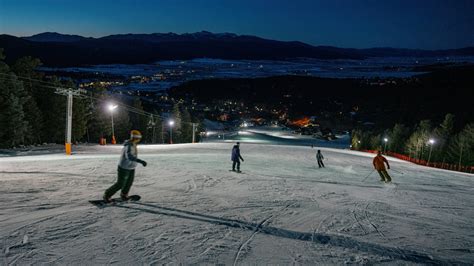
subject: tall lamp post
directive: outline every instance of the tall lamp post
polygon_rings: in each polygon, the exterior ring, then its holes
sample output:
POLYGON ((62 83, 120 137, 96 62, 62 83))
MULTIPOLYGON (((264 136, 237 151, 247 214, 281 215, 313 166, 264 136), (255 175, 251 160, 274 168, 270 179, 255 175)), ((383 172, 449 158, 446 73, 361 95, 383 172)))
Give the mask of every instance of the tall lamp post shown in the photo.
POLYGON ((113 104, 109 104, 108 108, 111 113, 112 130, 112 137, 111 142, 112 144, 116 144, 116 141, 114 131, 114 124, 113 115, 114 111, 118 106, 113 104))
POLYGON ((388 138, 384 138, 384 144, 385 142, 384 149, 384 153, 386 153, 386 149, 388 140, 388 138))
POLYGON ((430 144, 430 151, 427 165, 429 166, 432 152, 433 144, 434 146, 435 140, 433 139, 429 139, 428 143, 430 144))
POLYGON ((174 124, 174 122, 175 121, 171 120, 167 123, 169 124, 170 134, 170 144, 173 144, 172 135, 172 128, 174 124))

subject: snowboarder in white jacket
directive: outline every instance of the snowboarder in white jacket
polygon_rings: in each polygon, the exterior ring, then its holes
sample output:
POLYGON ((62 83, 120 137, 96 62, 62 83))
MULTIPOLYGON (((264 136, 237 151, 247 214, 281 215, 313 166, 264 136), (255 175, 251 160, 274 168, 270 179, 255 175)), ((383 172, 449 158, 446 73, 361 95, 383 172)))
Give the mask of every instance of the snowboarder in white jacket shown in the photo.
POLYGON ((142 164, 144 167, 148 164, 142 160, 137 158, 138 153, 137 149, 137 145, 140 141, 142 137, 141 133, 137 130, 132 130, 130 139, 125 141, 118 167, 118 177, 116 183, 110 187, 106 190, 103 197, 104 201, 109 203, 112 201, 111 198, 118 190, 121 190, 121 196, 122 200, 128 200, 129 198, 128 193, 134 181, 135 169, 138 163, 142 164))
POLYGON ((325 167, 324 163, 323 162, 324 157, 321 152, 321 150, 318 150, 316 156, 316 157, 318 164, 319 168, 324 167, 325 167))
POLYGON ((237 172, 241 172, 240 169, 240 160, 244 161, 244 160, 240 153, 240 144, 238 141, 233 147, 231 155, 231 159, 233 163, 232 166, 232 171, 236 171, 235 167, 237 166, 237 172))

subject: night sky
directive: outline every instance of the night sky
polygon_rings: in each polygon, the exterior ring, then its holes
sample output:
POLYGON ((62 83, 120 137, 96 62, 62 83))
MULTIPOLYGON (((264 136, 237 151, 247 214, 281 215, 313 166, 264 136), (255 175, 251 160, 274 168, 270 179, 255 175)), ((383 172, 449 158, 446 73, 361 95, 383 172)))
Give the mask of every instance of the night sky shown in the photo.
POLYGON ((327 45, 358 48, 385 47, 435 49, 458 48, 474 45, 474 0, 238 0, 83 0, 0 0, 0 33, 22 36, 27 36, 47 31, 96 37, 119 33, 143 33, 166 32, 184 33, 205 30, 213 32, 228 32, 253 35, 278 40, 297 40, 316 45, 327 45))

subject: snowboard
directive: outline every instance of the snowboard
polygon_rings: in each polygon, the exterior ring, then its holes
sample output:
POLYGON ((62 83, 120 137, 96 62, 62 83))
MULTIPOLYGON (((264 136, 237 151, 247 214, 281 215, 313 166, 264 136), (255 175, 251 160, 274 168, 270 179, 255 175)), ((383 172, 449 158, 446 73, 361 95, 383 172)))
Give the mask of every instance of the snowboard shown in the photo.
POLYGON ((238 171, 228 170, 231 172, 240 173, 238 174, 243 174, 243 172, 242 171, 238 171))
POLYGON ((109 205, 117 203, 121 203, 131 201, 139 201, 141 198, 141 196, 137 195, 131 195, 129 199, 130 200, 123 200, 120 198, 114 198, 113 197, 112 202, 108 203, 103 200, 89 200, 90 203, 98 207, 109 205))

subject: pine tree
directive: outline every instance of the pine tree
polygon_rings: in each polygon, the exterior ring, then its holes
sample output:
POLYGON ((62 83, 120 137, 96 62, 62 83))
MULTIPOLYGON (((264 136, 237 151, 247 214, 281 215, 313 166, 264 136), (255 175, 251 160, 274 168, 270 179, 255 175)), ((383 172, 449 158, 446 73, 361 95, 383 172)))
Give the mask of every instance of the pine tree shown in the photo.
POLYGON ((370 149, 372 150, 376 150, 383 151, 382 142, 382 138, 380 134, 376 134, 378 135, 372 135, 374 136, 370 137, 370 149))
POLYGON ((409 154, 409 156, 414 158, 427 160, 428 156, 427 147, 429 138, 431 137, 431 133, 432 129, 431 122, 428 120, 422 120, 417 127, 408 140, 406 146, 406 150, 409 154))
POLYGON ((76 98, 75 97, 73 104, 73 108, 72 131, 72 141, 75 142, 84 140, 87 130, 87 114, 86 116, 87 108, 86 99, 76 98))
MULTIPOLYGON (((39 107, 42 111, 43 119, 42 139, 49 143, 64 143, 65 139, 66 118, 67 112, 67 97, 63 95, 55 94, 53 88, 46 88, 45 93, 41 96, 41 100, 37 102, 39 107)), ((56 77, 51 82, 56 85, 52 85, 51 87, 65 87, 56 77)))
POLYGON ((389 135, 388 150, 399 153, 401 153, 404 151, 404 147, 407 139, 408 138, 410 133, 410 129, 404 125, 402 124, 395 124, 395 125, 388 135, 389 135))
POLYGON ((371 142, 372 136, 372 132, 363 131, 361 137, 361 149, 367 150, 368 149, 373 149, 371 142))
MULTIPOLYGON (((4 148, 10 148, 24 143, 25 137, 28 129, 28 125, 24 118, 25 116, 23 109, 23 103, 20 96, 23 92, 22 84, 13 73, 10 73, 7 65, 0 61, 0 73, 3 74, 0 84, 0 146, 4 148)), ((4 58, 2 52, 0 49, 0 60, 4 58)))
POLYGON ((12 67, 12 69, 15 73, 23 78, 24 95, 20 96, 24 99, 23 109, 25 113, 25 121, 28 123, 27 132, 25 136, 25 143, 30 144, 41 143, 41 134, 43 122, 42 112, 39 108, 37 103, 38 97, 40 94, 44 93, 44 88, 42 88, 40 82, 35 80, 42 79, 42 75, 35 71, 41 64, 40 60, 28 56, 18 59, 12 67))
POLYGON ((105 113, 98 109, 99 104, 91 100, 87 105, 87 135, 88 142, 99 143, 100 138, 108 138, 109 131, 111 131, 109 127, 110 127, 111 121, 105 117, 105 113))
POLYGON ((446 160, 448 144, 450 140, 453 136, 454 120, 454 115, 447 113, 443 121, 438 128, 436 128, 434 133, 436 141, 436 152, 433 152, 434 161, 438 160, 444 161, 446 160))
POLYGON ((185 107, 182 112, 182 118, 181 137, 181 142, 186 143, 191 143, 192 141, 192 137, 193 131, 192 133, 193 128, 192 125, 192 121, 191 116, 189 112, 185 107))
POLYGON ((463 165, 474 166, 474 123, 470 123, 459 133, 456 135, 450 143, 447 150, 450 162, 455 163, 459 165, 463 165))

